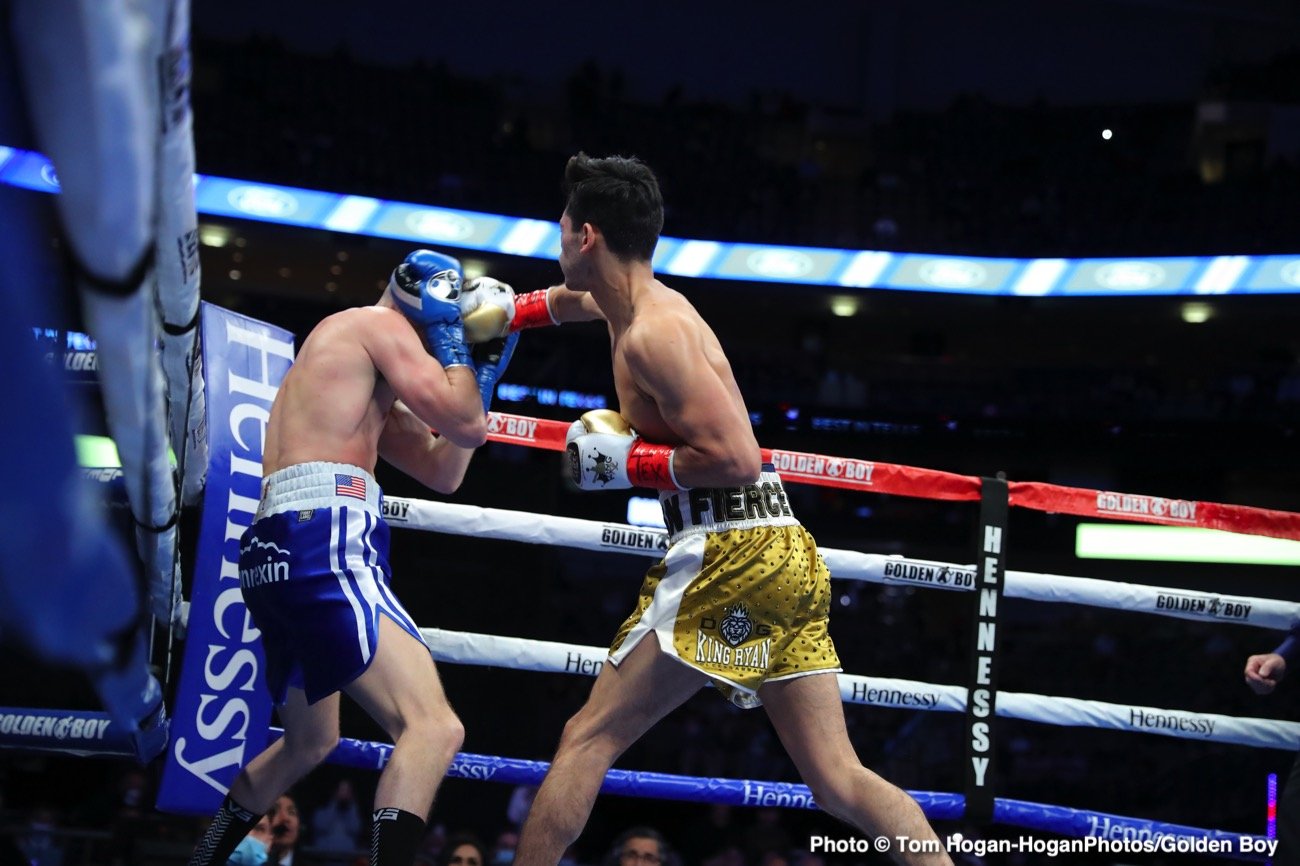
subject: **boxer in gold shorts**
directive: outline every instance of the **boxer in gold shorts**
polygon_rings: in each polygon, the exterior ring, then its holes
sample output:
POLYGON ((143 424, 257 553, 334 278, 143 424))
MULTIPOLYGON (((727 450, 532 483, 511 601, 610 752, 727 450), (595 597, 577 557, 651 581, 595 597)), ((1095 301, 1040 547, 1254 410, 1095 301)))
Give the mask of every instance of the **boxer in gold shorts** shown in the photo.
POLYGON ((707 675, 732 702, 745 709, 761 705, 757 693, 763 684, 841 669, 827 626, 830 604, 829 573, 810 534, 795 520, 779 478, 766 463, 756 483, 742 487, 661 491, 660 498, 670 535, 670 548, 663 560, 647 572, 636 608, 613 640, 609 660, 617 666, 645 636, 655 634, 662 652, 707 675))
POLYGON ((900 863, 951 864, 918 804, 906 793, 861 765, 848 738, 837 679, 838 660, 826 631, 829 602, 828 574, 811 537, 797 522, 778 478, 763 462, 744 401, 720 342, 689 301, 656 279, 651 263, 664 218, 657 178, 635 158, 576 156, 566 167, 567 204, 560 220, 560 265, 566 284, 517 296, 509 329, 594 320, 603 321, 610 335, 612 372, 620 410, 589 412, 571 425, 565 442, 570 475, 581 489, 653 488, 659 491, 672 543, 663 561, 647 574, 637 609, 620 630, 586 703, 567 723, 549 773, 534 800, 516 852, 516 866, 553 866, 582 831, 608 768, 652 725, 711 681, 741 706, 762 706, 820 807, 873 837, 907 837, 925 844, 892 847, 900 863))

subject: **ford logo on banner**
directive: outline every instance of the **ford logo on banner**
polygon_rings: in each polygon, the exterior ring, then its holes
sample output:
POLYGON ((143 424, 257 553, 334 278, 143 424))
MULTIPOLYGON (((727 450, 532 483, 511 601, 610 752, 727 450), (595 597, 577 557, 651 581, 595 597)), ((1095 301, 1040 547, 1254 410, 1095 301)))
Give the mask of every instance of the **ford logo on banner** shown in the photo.
POLYGON ((231 206, 240 211, 256 217, 269 218, 282 218, 290 216, 298 210, 299 204, 296 197, 286 192, 268 187, 247 185, 237 187, 229 192, 227 198, 231 206))
POLYGON ((813 270, 813 260, 806 254, 792 250, 776 249, 764 249, 751 253, 746 260, 746 264, 751 271, 765 276, 777 278, 793 278, 802 276, 813 270))
POLYGON ((922 264, 918 270, 919 277, 926 282, 937 287, 958 289, 971 288, 983 284, 987 277, 987 269, 978 263, 960 259, 933 259, 922 264))
POLYGON ((444 241, 456 241, 469 237, 474 231, 473 222, 461 216, 441 210, 419 210, 407 215, 406 224, 411 231, 421 236, 444 241))
POLYGON ((196 558, 187 633, 173 712, 172 740, 167 752, 157 803, 159 810, 184 814, 214 814, 239 769, 265 747, 272 706, 266 686, 260 636, 244 604, 238 573, 239 542, 244 529, 252 523, 260 496, 264 435, 274 397, 294 358, 294 339, 291 333, 204 302, 201 317, 203 359, 206 378, 210 458, 196 558))
POLYGON ((1163 267, 1152 262, 1138 261, 1110 263, 1097 269, 1095 278, 1097 283, 1103 287, 1122 290, 1127 289, 1149 289, 1160 285, 1165 281, 1166 272, 1163 267))

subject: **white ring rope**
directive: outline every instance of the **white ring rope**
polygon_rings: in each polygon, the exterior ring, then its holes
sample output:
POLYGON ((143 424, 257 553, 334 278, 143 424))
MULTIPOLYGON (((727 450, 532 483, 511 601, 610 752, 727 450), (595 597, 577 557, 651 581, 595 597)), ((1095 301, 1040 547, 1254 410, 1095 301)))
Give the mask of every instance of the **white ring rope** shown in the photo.
MULTIPOLYGON (((996 712, 998 716, 1061 726, 1088 727, 1157 734, 1201 741, 1290 750, 1300 749, 1300 723, 1116 704, 1080 699, 1001 691, 996 694, 996 712)), ((437 661, 458 664, 480 665, 539 672, 597 675, 609 654, 607 648, 428 628, 420 629, 437 661)), ((890 708, 960 712, 966 711, 967 689, 959 686, 928 684, 910 680, 838 674, 840 691, 843 702, 890 708)))
MULTIPOLYGON (((667 548, 667 533, 658 529, 509 510, 385 496, 384 517, 393 526, 457 535, 659 557, 667 548)), ((1089 578, 1018 571, 1005 572, 1004 596, 1043 602, 1064 602, 1192 620, 1234 623, 1284 631, 1300 621, 1300 603, 1274 599, 1228 596, 1198 591, 1148 586, 1089 578)), ((976 583, 974 566, 827 548, 819 549, 833 577, 867 582, 972 592, 976 583)))

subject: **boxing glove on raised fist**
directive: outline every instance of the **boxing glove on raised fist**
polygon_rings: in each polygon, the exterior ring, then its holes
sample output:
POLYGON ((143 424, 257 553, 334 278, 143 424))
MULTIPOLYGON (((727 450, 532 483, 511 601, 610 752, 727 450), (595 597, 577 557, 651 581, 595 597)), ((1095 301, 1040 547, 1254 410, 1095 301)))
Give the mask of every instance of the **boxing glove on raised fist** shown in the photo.
POLYGON ((510 331, 510 324, 515 315, 515 294, 511 286, 488 276, 480 276, 466 282, 458 301, 464 325, 467 342, 474 344, 481 343, 506 336, 510 331))
POLYGON ((470 366, 471 360, 465 338, 459 300, 462 293, 461 263, 455 258, 429 250, 416 250, 407 256, 390 275, 389 291, 399 309, 425 336, 430 353, 446 368, 459 365, 470 366))
POLYGON ((611 410, 592 410, 571 424, 566 436, 566 455, 571 476, 575 484, 583 490, 623 489, 635 486, 662 489, 679 489, 673 470, 673 447, 648 443, 641 439, 621 415, 611 410))

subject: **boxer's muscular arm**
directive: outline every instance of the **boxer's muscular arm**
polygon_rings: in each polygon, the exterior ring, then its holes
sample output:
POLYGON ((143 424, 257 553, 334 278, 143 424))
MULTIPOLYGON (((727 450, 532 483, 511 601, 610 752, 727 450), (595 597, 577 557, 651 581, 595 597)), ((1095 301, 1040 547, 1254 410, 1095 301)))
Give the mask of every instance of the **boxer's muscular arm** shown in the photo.
POLYGON ((549 300, 554 318, 560 322, 580 322, 598 320, 604 320, 604 315, 590 293, 573 291, 562 285, 549 288, 549 300))
POLYGON ((689 322, 672 317, 656 317, 652 328, 634 327, 623 336, 623 355, 638 386, 653 399, 663 420, 680 439, 673 456, 673 469, 677 482, 684 487, 744 485, 757 480, 761 470, 761 454, 748 417, 726 385, 705 359, 695 328, 689 322))
POLYGON ((390 309, 376 308, 365 335, 364 344, 379 374, 383 376, 395 394, 420 421, 438 431, 453 444, 466 448, 476 448, 486 440, 486 418, 474 369, 469 366, 456 366, 446 369, 429 355, 417 334, 401 313, 390 309))
POLYGON ((459 488, 475 450, 455 445, 446 438, 432 434, 428 426, 400 401, 394 401, 377 445, 380 456, 401 471, 440 493, 449 494, 459 488))

